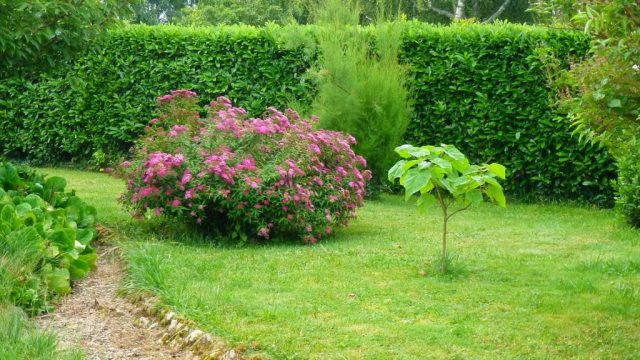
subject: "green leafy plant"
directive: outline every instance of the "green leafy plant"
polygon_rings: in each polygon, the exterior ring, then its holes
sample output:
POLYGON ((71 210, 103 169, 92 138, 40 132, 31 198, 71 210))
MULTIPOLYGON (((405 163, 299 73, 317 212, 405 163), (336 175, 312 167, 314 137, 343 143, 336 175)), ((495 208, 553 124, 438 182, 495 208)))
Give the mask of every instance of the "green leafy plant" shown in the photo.
POLYGON ((37 314, 50 309, 50 299, 67 294, 71 289, 72 281, 85 277, 89 271, 95 268, 97 258, 95 250, 90 244, 96 236, 95 223, 96 209, 86 204, 72 192, 65 192, 66 182, 62 177, 45 177, 33 171, 18 168, 9 163, 0 162, 0 262, 3 266, 0 272, 0 283, 9 284, 10 293, 5 295, 16 305, 21 307, 30 314, 37 314))
POLYGON ((496 178, 506 179, 506 169, 503 165, 496 163, 478 165, 470 164, 469 160, 455 147, 451 145, 433 146, 429 145, 418 147, 406 144, 396 148, 395 152, 402 157, 388 172, 388 180, 394 183, 397 178, 405 190, 405 200, 408 200, 418 193, 417 206, 420 212, 424 213, 430 203, 437 202, 442 210, 443 220, 441 272, 446 272, 448 222, 453 216, 486 199, 494 202, 503 207, 507 206, 502 187, 496 178))
POLYGON ((638 173, 639 165, 640 113, 640 2, 633 0, 592 1, 581 0, 568 2, 575 16, 564 22, 588 33, 592 38, 589 58, 573 66, 556 78, 556 84, 562 91, 561 104, 569 110, 576 131, 580 136, 605 145, 618 162, 618 202, 629 223, 636 227, 640 227, 640 195, 638 173))

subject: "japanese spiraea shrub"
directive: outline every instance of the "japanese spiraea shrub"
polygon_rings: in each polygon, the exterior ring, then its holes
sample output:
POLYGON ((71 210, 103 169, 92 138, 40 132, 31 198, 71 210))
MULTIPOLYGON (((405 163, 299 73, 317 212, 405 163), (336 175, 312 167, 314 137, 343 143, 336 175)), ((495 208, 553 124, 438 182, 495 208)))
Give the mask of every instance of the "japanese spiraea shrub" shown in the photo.
MULTIPOLYGON (((269 104, 282 109, 294 102, 311 106, 316 90, 307 73, 317 60, 314 27, 266 28, 232 27, 196 28, 131 26, 111 33, 105 41, 74 63, 46 73, 35 79, 23 79, 16 73, 14 77, 0 80, 0 153, 46 162, 90 160, 96 153, 95 161, 122 156, 143 132, 147 121, 154 116, 153 100, 172 89, 191 88, 210 100, 224 94, 254 116, 259 116, 269 104), (283 35, 310 34, 311 40, 300 46, 284 46, 283 35)), ((402 35, 399 55, 410 76, 407 84, 414 98, 413 117, 403 138, 409 143, 454 143, 473 161, 498 161, 509 168, 511 174, 503 184, 507 193, 522 199, 568 199, 610 205, 613 198, 611 180, 616 177, 614 163, 605 149, 579 141, 563 113, 551 106, 556 95, 548 84, 544 63, 537 52, 540 47, 547 48, 568 66, 568 58, 578 60, 587 53, 589 39, 581 33, 514 25, 461 25, 442 27, 410 22, 402 35)))
POLYGON ((3 265, 0 269, 0 281, 8 283, 12 293, 6 294, 11 302, 23 308, 30 314, 36 314, 50 309, 50 300, 69 292, 72 281, 85 277, 96 265, 96 253, 90 242, 96 237, 95 221, 96 210, 86 204, 72 192, 65 192, 66 181, 59 177, 46 177, 29 170, 18 168, 7 162, 0 162, 0 261, 3 265))
POLYGON ((356 208, 363 205, 366 183, 371 177, 364 158, 355 154, 351 147, 356 142, 353 137, 339 132, 313 129, 311 122, 302 119, 293 109, 281 112, 270 106, 261 118, 251 118, 246 110, 235 106, 226 98, 220 97, 209 104, 206 117, 201 117, 198 108, 198 98, 193 91, 179 90, 158 98, 159 116, 151 121, 133 151, 132 160, 123 163, 127 181, 127 190, 123 196, 123 203, 137 215, 149 214, 200 224, 206 229, 218 230, 238 241, 251 239, 296 238, 312 243, 329 234, 337 227, 345 225, 356 215, 356 208))
POLYGON ((404 188, 406 201, 418 194, 417 205, 420 212, 424 213, 430 203, 437 202, 442 210, 443 222, 441 271, 446 272, 447 254, 447 240, 448 222, 451 217, 486 199, 494 202, 503 207, 507 206, 502 187, 497 179, 506 179, 506 169, 503 165, 496 163, 479 165, 471 164, 464 154, 452 145, 433 146, 429 145, 418 147, 406 144, 396 148, 395 152, 402 157, 388 172, 388 180, 395 183, 397 178, 404 188))

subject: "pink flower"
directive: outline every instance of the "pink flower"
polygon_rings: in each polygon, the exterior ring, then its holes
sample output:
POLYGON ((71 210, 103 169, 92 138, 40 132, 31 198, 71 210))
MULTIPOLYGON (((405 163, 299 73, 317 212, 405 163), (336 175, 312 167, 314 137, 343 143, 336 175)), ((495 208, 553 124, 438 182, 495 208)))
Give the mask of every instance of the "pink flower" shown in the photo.
POLYGON ((184 173, 180 182, 180 184, 184 186, 185 185, 191 180, 192 176, 191 172, 187 169, 184 173))
POLYGON ((311 144, 310 147, 311 150, 315 153, 319 155, 321 154, 321 150, 319 146, 316 144, 311 144))
POLYGON ((171 206, 175 208, 179 207, 181 205, 181 201, 177 198, 172 201, 171 206))
POLYGON ((195 189, 190 189, 185 192, 185 199, 192 199, 194 197, 195 189))

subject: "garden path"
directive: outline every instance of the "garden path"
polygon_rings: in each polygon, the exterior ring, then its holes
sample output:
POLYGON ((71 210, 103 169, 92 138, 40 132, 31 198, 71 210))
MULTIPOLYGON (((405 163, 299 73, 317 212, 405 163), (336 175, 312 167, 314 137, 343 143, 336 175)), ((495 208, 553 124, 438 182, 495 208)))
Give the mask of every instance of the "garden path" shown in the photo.
POLYGON ((149 329, 136 326, 136 319, 140 318, 136 307, 116 294, 123 277, 123 264, 114 253, 116 248, 98 247, 98 267, 88 277, 76 283, 72 294, 64 298, 53 313, 36 318, 38 326, 55 331, 62 348, 83 348, 86 358, 91 360, 154 359, 181 359, 189 357, 183 352, 174 350, 160 342, 162 331, 158 329, 149 329))

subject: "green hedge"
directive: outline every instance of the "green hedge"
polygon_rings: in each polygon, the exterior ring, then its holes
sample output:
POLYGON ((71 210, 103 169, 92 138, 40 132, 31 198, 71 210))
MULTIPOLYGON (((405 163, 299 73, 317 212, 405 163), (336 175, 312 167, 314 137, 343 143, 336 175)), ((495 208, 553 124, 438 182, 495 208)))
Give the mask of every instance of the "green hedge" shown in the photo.
MULTIPOLYGON (((49 162, 87 160, 97 151, 109 154, 123 155, 153 114, 156 97, 178 88, 194 89, 205 99, 224 94, 256 116, 268 106, 285 107, 293 102, 311 104, 315 89, 304 74, 313 62, 315 48, 280 45, 304 38, 314 30, 309 27, 281 29, 258 29, 247 27, 229 27, 204 29, 134 26, 111 33, 107 41, 69 67, 64 67, 31 81, 14 77, 0 80, 0 151, 11 156, 49 162)), ((563 58, 585 56, 589 40, 581 34, 512 25, 438 27, 412 23, 405 36, 402 57, 411 67, 414 77, 411 84, 415 95, 415 117, 406 139, 417 144, 435 144, 442 142, 454 144, 476 161, 495 161, 505 164, 512 172, 505 186, 509 194, 524 198, 566 199, 611 204, 613 197, 611 180, 615 175, 613 162, 605 150, 579 142, 562 116, 551 108, 552 95, 535 48, 547 47, 563 58)))
POLYGON ((238 26, 221 28, 197 29, 166 26, 159 27, 133 26, 127 29, 113 32, 99 48, 78 60, 72 67, 62 67, 32 82, 13 77, 0 82, 0 150, 9 156, 49 162, 82 160, 90 158, 94 152, 100 150, 108 154, 124 154, 152 117, 157 97, 179 88, 196 90, 206 100, 224 94, 237 104, 258 115, 271 105, 281 108, 297 98, 309 103, 312 95, 311 85, 303 76, 310 65, 303 51, 289 50, 278 47, 272 35, 264 29, 238 26))
POLYGON ((615 165, 607 151, 597 146, 582 143, 573 135, 564 115, 556 112, 550 105, 554 95, 550 89, 538 49, 549 48, 567 66, 570 59, 577 60, 588 52, 589 38, 579 32, 562 32, 522 26, 467 26, 455 28, 412 27, 405 37, 403 58, 411 65, 414 76, 413 86, 417 95, 415 104, 416 118, 410 125, 406 136, 409 141, 418 144, 436 144, 442 142, 454 144, 475 161, 482 162, 496 161, 506 165, 510 175, 505 187, 509 194, 523 199, 548 198, 568 198, 612 206, 613 198, 611 179, 615 177, 615 165))

